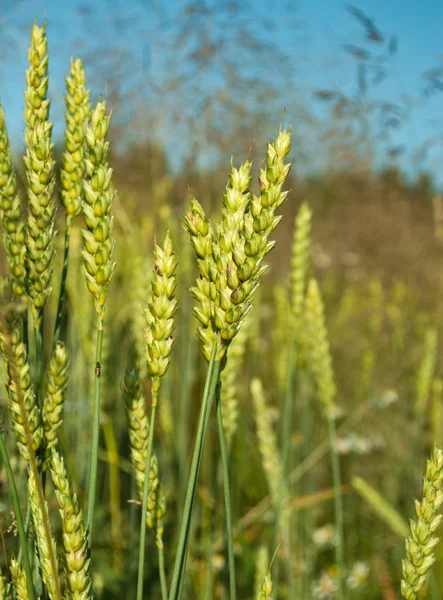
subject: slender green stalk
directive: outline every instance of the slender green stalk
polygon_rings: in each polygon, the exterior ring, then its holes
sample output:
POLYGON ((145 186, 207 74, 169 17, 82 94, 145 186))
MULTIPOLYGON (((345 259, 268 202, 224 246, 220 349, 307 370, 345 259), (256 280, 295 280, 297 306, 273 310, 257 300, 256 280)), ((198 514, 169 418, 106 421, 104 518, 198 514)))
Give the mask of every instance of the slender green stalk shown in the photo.
POLYGON ((35 344, 35 361, 36 368, 35 381, 35 387, 37 400, 37 404, 41 409, 42 403, 42 387, 43 365, 43 308, 40 312, 39 324, 34 326, 35 344))
MULTIPOLYGON (((31 518, 31 509, 29 499, 28 497, 24 526, 26 537, 27 540, 30 535, 30 528, 32 523, 31 518)), ((22 560, 23 551, 22 549, 22 545, 20 545, 19 551, 17 557, 17 561, 19 564, 22 560)))
POLYGON ((164 553, 163 546, 158 548, 159 567, 161 588, 162 600, 168 600, 168 592, 167 585, 165 568, 164 553))
POLYGON ((11 492, 14 508, 20 542, 20 550, 23 556, 29 600, 35 600, 34 590, 32 580, 32 573, 27 544, 27 538, 23 521, 18 494, 8 454, 2 434, 0 434, 0 452, 4 464, 11 492))
POLYGON ((344 548, 343 543, 344 539, 343 524, 343 506, 341 488, 341 481, 340 464, 336 444, 336 434, 335 421, 332 415, 328 415, 328 430, 330 442, 333 482, 335 503, 335 520, 337 535, 335 550, 336 563, 338 568, 338 591, 337 596, 338 600, 342 600, 344 597, 343 578, 344 574, 344 548))
MULTIPOLYGON (((289 356, 289 364, 288 377, 283 414, 282 438, 281 447, 281 474, 279 488, 279 492, 280 500, 275 521, 274 546, 277 547, 281 530, 284 496, 284 492, 289 464, 292 430, 293 408, 296 383, 296 367, 297 345, 295 330, 292 335, 289 356)), ((294 583, 292 575, 291 560, 291 522, 286 529, 284 543, 286 559, 286 566, 288 581, 288 585, 292 595, 294 594, 294 583)), ((279 579, 279 565, 278 554, 276 554, 273 571, 273 579, 277 584, 279 579)), ((273 589, 273 597, 277 597, 277 585, 273 589)))
POLYGON ((185 571, 187 548, 190 531, 193 506, 196 490, 196 485, 200 467, 203 445, 209 419, 210 411, 220 370, 220 361, 216 361, 216 356, 219 338, 215 337, 213 344, 207 372, 203 396, 200 411, 196 437, 189 476, 182 521, 180 529, 176 555, 173 572, 173 576, 169 596, 169 600, 178 600, 181 596, 181 590, 185 571))
POLYGON ((93 414, 93 425, 89 485, 88 496, 88 512, 87 519, 88 541, 89 548, 91 548, 92 536, 92 531, 94 519, 95 506, 97 482, 98 452, 99 446, 100 420, 100 398, 101 376, 101 364, 103 337, 103 326, 97 329, 96 354, 95 377, 95 392, 93 414))
POLYGON ((221 383, 218 381, 215 394, 216 400, 217 418, 223 476, 223 482, 225 509, 226 527, 227 540, 230 590, 230 600, 236 600, 235 558, 234 555, 232 518, 230 485, 229 470, 229 458, 222 416, 221 389, 221 383))
POLYGON ((64 252, 62 273, 61 280, 56 319, 53 338, 53 350, 57 342, 60 339, 61 327, 63 317, 65 294, 69 260, 70 239, 72 227, 72 218, 67 213, 65 223, 64 252))
POLYGON ((150 478, 149 476, 151 461, 153 450, 153 445, 155 421, 157 404, 157 394, 153 390, 152 398, 151 415, 150 419, 148 443, 145 470, 143 493, 140 532, 139 555, 138 569, 137 590, 137 600, 143 600, 144 561, 145 553, 146 527, 146 517, 148 501, 149 482, 150 478))

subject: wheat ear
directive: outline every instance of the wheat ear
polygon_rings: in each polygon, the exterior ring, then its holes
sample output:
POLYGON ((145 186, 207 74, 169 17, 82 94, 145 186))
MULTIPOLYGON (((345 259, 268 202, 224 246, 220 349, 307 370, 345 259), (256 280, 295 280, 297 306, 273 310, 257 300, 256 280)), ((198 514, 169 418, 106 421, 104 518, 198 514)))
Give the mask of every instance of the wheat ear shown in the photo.
MULTIPOLYGON (((27 586, 27 582, 25 572, 23 565, 16 560, 13 556, 10 563, 10 571, 12 582, 12 584, 17 600, 28 600, 29 596, 27 586)), ((3 597, 5 598, 8 596, 4 595, 3 597)))
POLYGON ((61 426, 63 421, 63 417, 64 397, 68 380, 68 370, 69 366, 67 354, 64 344, 62 342, 58 342, 51 357, 46 378, 46 390, 42 410, 42 419, 45 441, 45 455, 46 461, 50 456, 51 449, 57 442, 58 430, 61 426))
POLYGON ((48 68, 47 39, 44 26, 40 28, 34 23, 31 35, 31 44, 28 55, 29 65, 26 75, 27 88, 25 92, 25 130, 26 152, 25 158, 29 204, 26 234, 26 272, 27 292, 30 298, 35 329, 41 326, 42 318, 42 310, 47 301, 52 290, 51 284, 53 273, 55 226, 55 201, 54 197, 55 175, 55 162, 53 156, 53 144, 51 140, 52 123, 48 121, 50 101, 47 97, 48 81, 48 68))
POLYGON ((3 108, 0 103, 0 208, 3 230, 3 239, 9 265, 11 289, 17 296, 22 297, 26 292, 26 272, 25 268, 26 240, 26 230, 23 215, 21 198, 17 190, 16 176, 13 167, 11 153, 3 108))
POLYGON ((86 600, 91 597, 92 578, 90 572, 90 562, 87 544, 87 536, 82 513, 77 496, 73 490, 72 483, 63 458, 53 446, 50 464, 51 474, 59 507, 62 522, 64 553, 66 572, 66 585, 69 598, 73 600, 86 600))
POLYGON ((406 539, 406 557, 402 563, 402 573, 401 592, 404 600, 414 600, 418 597, 418 593, 425 583, 431 567, 436 560, 435 549, 439 541, 436 532, 443 518, 439 511, 443 503, 443 451, 435 446, 431 457, 427 462, 423 484, 422 501, 415 500, 417 520, 410 523, 411 531, 410 537, 406 539))

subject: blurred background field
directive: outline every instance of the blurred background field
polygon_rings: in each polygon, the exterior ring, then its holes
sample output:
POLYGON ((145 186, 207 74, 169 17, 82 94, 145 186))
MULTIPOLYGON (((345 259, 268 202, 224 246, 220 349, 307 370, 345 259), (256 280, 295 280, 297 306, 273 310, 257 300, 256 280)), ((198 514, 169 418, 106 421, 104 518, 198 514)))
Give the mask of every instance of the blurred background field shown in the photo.
MULTIPOLYGON (((115 276, 109 290, 104 347, 102 420, 94 584, 101 598, 133 597, 136 566, 130 550, 137 545, 138 509, 129 459, 127 423, 120 385, 127 366, 143 353, 143 308, 148 302, 153 243, 170 230, 178 258, 179 325, 173 359, 162 390, 156 445, 168 506, 165 523, 165 555, 171 567, 205 365, 198 346, 189 289, 197 274, 193 252, 182 226, 189 187, 209 214, 217 217, 232 158, 236 164, 251 156, 256 176, 266 141, 272 138, 281 122, 293 124, 293 167, 289 179, 290 193, 277 234, 278 242, 239 347, 235 371, 224 387, 238 402, 238 427, 231 446, 233 507, 239 598, 253 598, 255 576, 266 570, 275 549, 272 524, 275 519, 257 433, 257 421, 249 383, 257 377, 262 381, 267 419, 279 439, 290 349, 291 253, 295 217, 303 201, 313 210, 310 271, 321 283, 338 392, 338 445, 342 466, 347 597, 393 600, 398 594, 408 521, 414 512, 413 499, 420 496, 423 467, 434 442, 443 444, 442 297, 443 286, 442 109, 443 69, 434 23, 443 23, 443 8, 431 1, 426 15, 399 2, 362 1, 352 6, 337 2, 249 2, 189 1, 76 2, 68 3, 3 0, 0 18, 0 91, 22 180, 22 98, 28 34, 33 18, 47 18, 54 120, 58 155, 62 150, 64 77, 69 67, 69 55, 82 56, 94 100, 102 91, 113 111, 111 131, 112 161, 118 194, 114 204, 117 243, 115 276)), ((297 357, 297 383, 291 451, 292 568, 299 598, 334 598, 335 586, 333 498, 326 428, 302 352, 297 357)), ((62 440, 80 497, 87 480, 94 345, 94 313, 82 272, 80 227, 75 226, 67 288, 69 317, 63 325, 72 360, 62 440)), ((185 598, 227 598, 221 491, 218 485, 216 426, 208 437, 200 481, 185 598)), ((0 508, 3 541, 14 545, 12 517, 5 497, 0 508)), ((156 553, 151 543, 146 597, 157 598, 156 553)), ((436 599, 443 588, 443 553, 441 549, 430 591, 436 599)), ((53 296, 48 320, 54 319, 56 300, 53 296)), ((289 597, 283 577, 279 597, 289 597)), ((17 459, 16 472, 23 472, 24 465, 17 459)))

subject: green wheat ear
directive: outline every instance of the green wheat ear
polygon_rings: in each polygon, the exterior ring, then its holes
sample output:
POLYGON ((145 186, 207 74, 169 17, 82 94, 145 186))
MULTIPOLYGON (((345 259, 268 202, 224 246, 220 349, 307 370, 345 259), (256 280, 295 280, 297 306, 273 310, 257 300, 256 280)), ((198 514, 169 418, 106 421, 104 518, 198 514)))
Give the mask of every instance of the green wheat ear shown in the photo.
MULTIPOLYGON (((17 561, 13 556, 10 563, 10 571, 12 582, 12 584, 17 600, 28 600, 29 597, 27 587, 27 582, 24 568, 22 563, 17 561)), ((6 598, 6 595, 3 597, 6 598)))
POLYGON ((35 453, 40 448, 43 436, 40 413, 32 385, 30 370, 26 346, 22 343, 20 327, 16 322, 11 336, 12 358, 8 356, 5 337, 6 333, 0 327, 0 348, 7 375, 6 389, 10 403, 10 408, 13 428, 16 435, 18 450, 26 461, 30 460, 28 450, 26 432, 24 422, 28 421, 29 432, 32 439, 32 446, 35 453), (23 409, 27 412, 24 417, 20 400, 20 394, 23 400, 23 409), (17 382, 13 375, 17 372, 17 382), (21 388, 17 390, 17 383, 21 388))
POLYGON ((406 557, 402 563, 402 573, 401 592, 404 600, 416 600, 418 593, 425 583, 431 567, 437 559, 435 549, 440 539, 436 534, 443 517, 439 512, 443 502, 443 452, 439 447, 434 447, 433 454, 427 462, 425 475, 423 481, 423 490, 421 502, 415 500, 415 505, 417 517, 416 521, 411 520, 411 535, 406 540, 406 557))
POLYGON ((25 265, 26 243, 26 230, 23 217, 21 197, 18 193, 15 173, 13 168, 11 153, 3 109, 0 103, 0 208, 3 230, 3 239, 9 265, 11 289, 17 296, 22 297, 26 292, 26 272, 25 265))
POLYGON ((82 183, 85 173, 86 126, 90 111, 90 93, 85 86, 85 73, 81 59, 71 59, 70 73, 66 80, 67 93, 65 98, 66 106, 65 116, 66 120, 65 139, 65 150, 63 154, 63 166, 61 172, 61 201, 67 212, 67 227, 71 229, 73 219, 81 213, 81 206, 83 194, 82 183))
MULTIPOLYGON (((141 383, 138 373, 135 369, 128 368, 122 383, 122 390, 127 412, 129 424, 129 435, 131 459, 135 474, 139 498, 143 499, 143 493, 148 446, 149 428, 149 421, 146 413, 145 404, 141 383)), ((157 544, 162 546, 163 520, 166 510, 166 505, 164 496, 158 476, 158 466, 156 454, 153 453, 150 463, 148 497, 146 524, 156 531, 157 544)))
POLYGON ((294 327, 297 329, 300 325, 302 317, 305 299, 306 278, 308 270, 309 258, 310 237, 312 213, 308 205, 303 203, 298 212, 295 221, 295 229, 292 250, 292 309, 294 320, 294 327))
POLYGON ((57 450, 53 448, 51 458, 51 474, 62 520, 64 553, 66 573, 66 585, 69 597, 75 600, 86 600, 91 597, 92 580, 89 567, 90 561, 87 546, 87 539, 83 516, 77 496, 74 492, 69 474, 66 469, 64 459, 57 450))
POLYGON ((308 347, 310 362, 310 366, 318 391, 318 395, 329 417, 334 407, 336 392, 335 380, 325 322, 323 302, 318 284, 315 279, 310 279, 308 286, 305 304, 305 311, 304 315, 306 332, 306 341, 308 347))
POLYGON ((98 329, 102 331, 104 318, 107 289, 113 275, 115 267, 114 257, 115 249, 115 240, 112 236, 114 221, 111 210, 115 192, 112 187, 112 170, 109 166, 109 157, 110 145, 106 138, 109 128, 110 117, 106 115, 106 102, 98 102, 92 114, 86 132, 87 151, 86 166, 86 176, 83 184, 84 198, 82 205, 82 210, 86 228, 82 230, 84 248, 82 252, 87 286, 93 297, 98 321, 98 329))
POLYGON ((42 413, 42 419, 45 441, 45 459, 48 460, 51 448, 57 443, 58 430, 61 426, 63 421, 63 417, 64 397, 68 380, 68 370, 69 366, 68 359, 65 347, 62 342, 57 342, 48 367, 48 371, 46 379, 46 391, 43 404, 42 413))
POLYGON ((48 67, 47 40, 44 27, 39 27, 34 23, 31 36, 31 44, 28 55, 29 65, 26 75, 27 88, 25 92, 25 130, 26 152, 25 161, 28 186, 29 209, 28 213, 26 243, 27 249, 26 256, 27 292, 31 302, 31 307, 36 327, 41 324, 42 310, 47 301, 52 290, 51 284, 53 273, 55 226, 55 201, 54 197, 55 177, 55 162, 53 156, 53 144, 51 140, 52 123, 48 121, 50 101, 47 97, 48 81, 48 67))
POLYGON ((154 254, 154 272, 151 285, 152 289, 152 296, 148 307, 145 312, 147 326, 144 333, 146 345, 146 359, 149 374, 152 380, 152 389, 153 403, 157 403, 157 397, 160 386, 161 379, 166 373, 170 364, 170 356, 174 343, 172 335, 175 327, 175 315, 178 303, 175 297, 176 281, 175 271, 177 264, 170 236, 168 231, 162 247, 156 246, 154 254))

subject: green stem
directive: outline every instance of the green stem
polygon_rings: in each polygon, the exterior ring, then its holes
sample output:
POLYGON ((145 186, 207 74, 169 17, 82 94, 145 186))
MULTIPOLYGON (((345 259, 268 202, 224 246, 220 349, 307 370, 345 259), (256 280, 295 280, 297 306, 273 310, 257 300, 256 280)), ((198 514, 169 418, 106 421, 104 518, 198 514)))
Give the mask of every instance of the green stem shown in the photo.
POLYGON ((23 522, 18 494, 8 454, 2 434, 0 434, 0 453, 4 463, 11 492, 17 524, 18 532, 20 540, 20 550, 23 555, 23 560, 26 576, 27 588, 29 600, 35 600, 34 590, 32 580, 32 573, 30 561, 27 544, 27 539, 23 522))
POLYGON ((200 466, 204 442, 216 385, 218 380, 220 368, 220 362, 216 358, 218 339, 215 339, 212 350, 207 372, 203 396, 200 411, 196 437, 188 482, 182 521, 180 528, 178 543, 173 572, 173 576, 170 591, 169 600, 179 600, 181 597, 186 563, 187 549, 191 525, 192 513, 196 491, 196 487, 200 466))
POLYGON ((168 594, 166 577, 165 568, 164 554, 163 543, 158 548, 159 567, 161 588, 162 600, 168 600, 168 594))
MULTIPOLYGON (((279 496, 281 500, 278 507, 275 522, 274 543, 274 547, 278 547, 281 528, 281 522, 283 510, 283 492, 287 476, 288 466, 290 466, 290 455, 292 431, 292 422, 294 398, 296 385, 296 365, 297 345, 295 332, 293 332, 289 352, 288 375, 283 413, 282 437, 281 448, 281 475, 279 483, 279 496)), ((284 547, 286 560, 286 571, 288 579, 288 586, 291 592, 291 598, 294 593, 294 584, 292 575, 291 560, 291 538, 290 534, 291 528, 291 523, 288 523, 285 533, 284 547)), ((275 583, 272 596, 276 599, 278 592, 279 569, 280 565, 278 558, 278 553, 274 562, 273 579, 275 583)))
POLYGON ((332 416, 327 416, 330 442, 332 470, 335 502, 335 516, 337 535, 336 545, 335 550, 336 562, 338 569, 338 590, 337 599, 342 600, 344 596, 343 580, 344 570, 344 549, 343 542, 344 538, 343 525, 343 508, 341 488, 341 483, 340 464, 336 444, 336 436, 335 421, 332 416))
POLYGON ((215 394, 216 400, 218 429, 223 475, 223 483, 225 507, 226 527, 227 540, 230 590, 230 600, 236 600, 235 562, 233 540, 232 516, 231 505, 230 480, 229 475, 229 462, 228 453, 222 415, 222 405, 220 400, 221 390, 221 383, 218 381, 215 394))
POLYGON ((63 317, 65 293, 69 260, 70 237, 72 228, 72 218, 67 213, 65 224, 64 251, 63 266, 62 270, 60 290, 58 302, 57 313, 53 338, 53 349, 60 338, 61 326, 63 317))
POLYGON ((140 532, 139 555, 138 569, 137 592, 136 600, 143 600, 144 565, 146 532, 146 519, 149 487, 150 465, 153 452, 153 445, 155 421, 157 404, 157 393, 153 391, 152 396, 151 416, 150 418, 148 442, 144 476, 144 481, 140 532))
POLYGON ((35 356, 36 364, 35 362, 36 369, 35 382, 35 386, 37 402, 38 405, 41 409, 42 403, 42 387, 43 365, 43 312, 40 320, 40 324, 34 327, 35 343, 35 356))
MULTIPOLYGON (((28 497, 26 513, 25 517, 24 526, 27 541, 30 536, 29 533, 30 533, 31 519, 31 507, 30 502, 28 497)), ((20 563, 22 559, 22 547, 20 544, 19 553, 18 551, 17 561, 20 563)))
POLYGON ((289 366, 287 386, 283 414, 282 442, 281 451, 281 459, 283 479, 286 478, 290 454, 292 430, 292 421, 294 398, 296 383, 296 367, 297 345, 295 334, 293 334, 290 348, 289 359, 289 366))
POLYGON ((90 474, 88 497, 88 513, 87 517, 88 543, 90 550, 92 543, 92 532, 94 519, 96 495, 97 481, 98 454, 99 444, 100 422, 100 402, 101 364, 103 337, 103 324, 97 329, 96 352, 95 379, 95 392, 93 414, 92 446, 91 451, 90 474))

